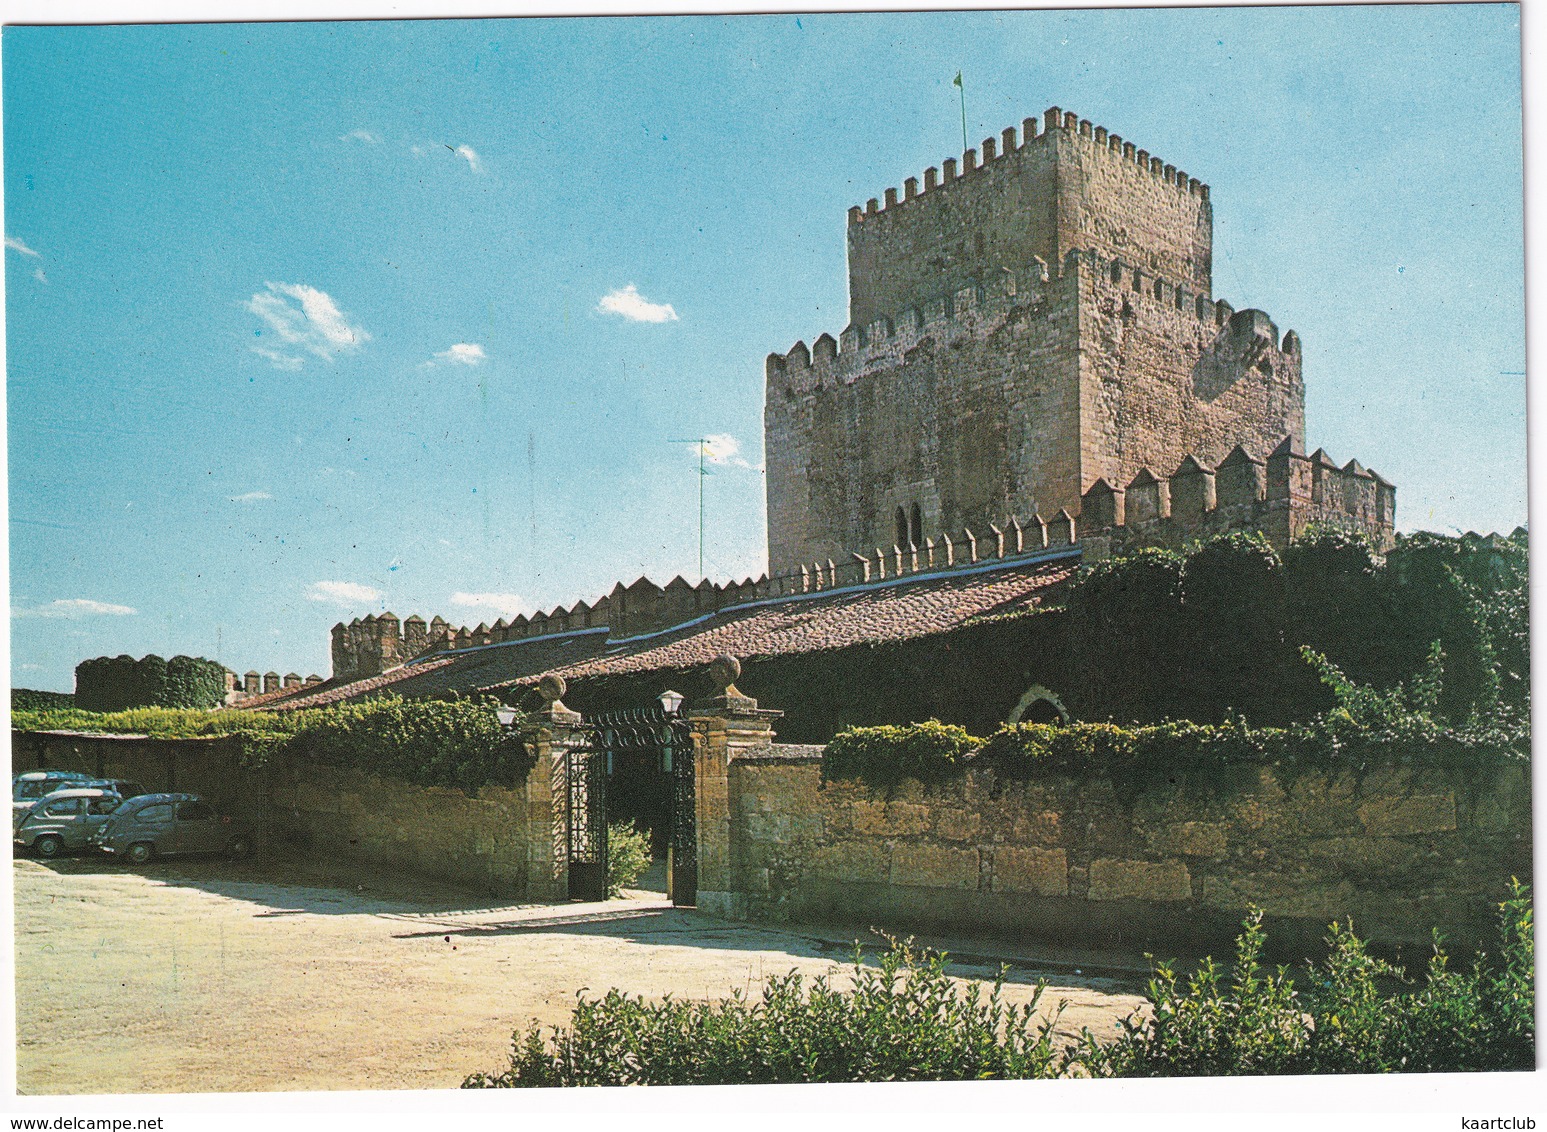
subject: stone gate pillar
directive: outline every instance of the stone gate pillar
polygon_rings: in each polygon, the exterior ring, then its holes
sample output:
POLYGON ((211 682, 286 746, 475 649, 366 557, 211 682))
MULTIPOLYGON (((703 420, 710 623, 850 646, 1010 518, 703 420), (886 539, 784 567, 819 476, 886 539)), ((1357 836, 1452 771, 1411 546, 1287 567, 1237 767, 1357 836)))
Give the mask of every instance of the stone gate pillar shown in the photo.
POLYGON ((564 679, 549 673, 537 686, 544 707, 528 716, 521 732, 521 740, 534 760, 525 785, 527 834, 527 898, 540 901, 562 901, 568 899, 568 863, 567 768, 570 749, 581 743, 581 715, 564 706, 561 699, 567 688, 564 679))
POLYGON ((731 918, 746 917, 746 895, 734 890, 731 852, 729 764, 744 752, 768 748, 774 738, 771 723, 783 712, 758 708, 756 699, 743 695, 733 684, 740 673, 740 662, 730 655, 721 655, 711 663, 709 673, 717 689, 709 698, 689 706, 686 714, 691 724, 695 754, 697 830, 697 907, 705 913, 731 918))

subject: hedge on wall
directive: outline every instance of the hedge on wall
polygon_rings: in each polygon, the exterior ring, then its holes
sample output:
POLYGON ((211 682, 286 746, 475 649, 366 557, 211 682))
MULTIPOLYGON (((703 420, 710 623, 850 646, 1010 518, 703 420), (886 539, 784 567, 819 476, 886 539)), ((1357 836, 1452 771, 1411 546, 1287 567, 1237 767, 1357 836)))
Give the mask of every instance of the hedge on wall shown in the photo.
POLYGON ((1231 771, 1268 766, 1323 770, 1397 764, 1473 768, 1488 762, 1530 760, 1530 717, 1504 709, 1455 724, 1439 713, 1444 681, 1444 655, 1436 645, 1417 674, 1386 689, 1358 683, 1322 655, 1303 647, 1302 660, 1326 687, 1335 705, 1316 719, 1283 727, 1253 727, 1242 717, 1215 724, 1178 721, 1133 728, 1104 723, 1005 725, 985 741, 933 721, 905 727, 855 728, 837 735, 823 752, 823 779, 858 779, 876 788, 891 788, 906 777, 931 785, 957 777, 969 766, 981 766, 1004 778, 1104 776, 1123 789, 1158 781, 1174 784, 1187 778, 1206 788, 1227 784, 1231 771))
POLYGON ((20 711, 36 711, 67 710, 75 707, 75 698, 72 694, 38 690, 12 688, 11 693, 11 705, 13 713, 20 711))
POLYGON ((212 660, 179 655, 169 660, 151 654, 137 660, 127 655, 94 658, 81 662, 76 669, 75 705, 87 711, 110 712, 145 706, 196 709, 218 707, 223 703, 226 691, 224 666, 212 660))
POLYGON ((494 701, 459 698, 444 700, 406 700, 395 695, 295 713, 293 735, 283 744, 287 754, 330 765, 345 766, 422 785, 459 787, 470 791, 487 784, 515 786, 525 778, 532 760, 514 728, 506 730, 499 722, 494 701))
POLYGON ((1307 645, 1363 683, 1391 687, 1421 670, 1433 642, 1439 641, 1447 663, 1438 714, 1458 721, 1500 709, 1522 711, 1529 693, 1526 541, 1523 532, 1495 543, 1425 534, 1403 537, 1381 563, 1358 538, 1331 532, 1296 542, 1281 557, 1259 535, 1228 535, 1183 554, 1152 550, 1097 565, 1072 587, 1068 599, 1070 652, 1063 701, 1079 717, 1145 724, 1173 718, 1216 722, 1241 713, 1260 725, 1284 725, 1314 717, 1332 706, 1331 692, 1299 655, 1307 645))
POLYGON ((495 700, 462 698, 413 700, 392 697, 285 713, 225 710, 212 711, 142 707, 111 713, 66 709, 23 710, 13 714, 12 727, 19 731, 65 730, 139 734, 160 738, 195 738, 240 737, 248 764, 262 763, 276 752, 424 784, 472 789, 488 784, 512 786, 524 779, 532 760, 514 732, 500 725, 495 700))
MULTIPOLYGON (((1281 556, 1259 538, 1235 535, 1184 554, 1152 549, 1097 565, 1069 589, 1066 609, 980 618, 949 631, 898 641, 771 657, 743 657, 739 689, 785 714, 775 725, 781 741, 822 743, 848 726, 899 725, 933 717, 980 735, 992 733, 1033 684, 1051 689, 1076 718, 1143 725, 1181 718, 1217 722, 1243 715, 1258 726, 1284 726, 1312 719, 1334 706, 1334 695, 1299 651, 1307 645, 1362 684, 1390 689, 1420 671, 1435 640, 1445 655, 1445 679, 1437 711, 1453 721, 1503 710, 1522 713, 1530 690, 1525 535, 1489 542, 1432 535, 1405 536, 1382 563, 1365 543, 1342 534, 1324 534, 1295 543, 1281 556)), ((704 666, 571 679, 565 704, 586 713, 645 705, 671 687, 693 701, 711 692, 704 666)))

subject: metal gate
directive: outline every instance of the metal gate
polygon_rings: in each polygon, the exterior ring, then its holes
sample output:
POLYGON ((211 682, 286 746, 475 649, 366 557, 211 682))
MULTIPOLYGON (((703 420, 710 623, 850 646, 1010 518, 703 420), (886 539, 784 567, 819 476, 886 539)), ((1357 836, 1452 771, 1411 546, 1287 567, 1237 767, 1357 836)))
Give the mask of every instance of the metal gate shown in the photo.
POLYGON ((607 872, 608 850, 606 804, 606 752, 587 743, 570 749, 568 756, 567 780, 568 868, 568 895, 572 900, 598 901, 607 899, 607 872))
POLYGON ((696 902, 697 862, 695 760, 689 723, 675 712, 654 706, 599 714, 588 718, 582 728, 583 742, 570 750, 567 770, 569 897, 580 900, 606 899, 608 795, 615 760, 622 756, 650 758, 668 799, 667 876, 668 893, 675 906, 693 906, 696 902))

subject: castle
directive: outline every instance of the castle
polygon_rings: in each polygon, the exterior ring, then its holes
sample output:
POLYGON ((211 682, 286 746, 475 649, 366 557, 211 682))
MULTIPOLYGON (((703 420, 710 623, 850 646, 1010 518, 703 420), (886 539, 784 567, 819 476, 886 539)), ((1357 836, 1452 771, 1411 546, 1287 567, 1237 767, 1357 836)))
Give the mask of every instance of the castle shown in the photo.
POLYGON ((1172 546, 1227 531, 1256 530, 1281 547, 1314 527, 1362 532, 1380 550, 1394 541, 1395 487, 1352 460, 1340 467, 1321 450, 1306 456, 1300 338, 1255 309, 1235 310, 1212 291, 1212 209, 1208 186, 1115 134, 1056 107, 932 169, 848 212, 849 326, 765 361, 765 429, 769 574, 754 581, 618 585, 600 599, 471 629, 387 613, 333 626, 333 682, 376 678, 419 657, 536 639, 596 638, 598 648, 688 626, 731 609, 925 576, 1074 557, 1089 561, 1145 545, 1172 546))
POLYGON ((1365 530, 1382 547, 1391 540, 1395 489, 1352 462, 1340 470, 1320 452, 1293 470, 1282 515, 1258 516, 1250 505, 1267 499, 1266 460, 1274 451, 1304 452, 1304 400, 1299 339, 1256 310, 1235 311, 1212 293, 1212 209, 1208 186, 1122 138, 1055 107, 981 146, 943 164, 848 212, 849 327, 767 358, 765 408, 769 561, 772 574, 867 547, 922 546, 926 532, 987 528, 1008 518, 1080 513, 1091 488, 1102 491, 1101 514, 1083 519, 1084 533, 1176 516, 1179 528, 1263 529, 1285 543, 1314 521, 1365 530), (1216 496, 1215 468, 1230 485, 1224 502, 1216 496))

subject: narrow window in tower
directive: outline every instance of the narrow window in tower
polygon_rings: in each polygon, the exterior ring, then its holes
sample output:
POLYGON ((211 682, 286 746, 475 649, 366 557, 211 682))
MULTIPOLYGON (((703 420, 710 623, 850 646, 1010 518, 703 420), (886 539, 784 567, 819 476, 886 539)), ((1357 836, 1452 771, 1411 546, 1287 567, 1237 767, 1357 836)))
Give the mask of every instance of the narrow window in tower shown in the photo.
POLYGON ((921 510, 918 504, 914 503, 911 508, 909 530, 909 542, 912 547, 919 547, 923 544, 921 510))
POLYGON ((899 506, 895 512, 895 546, 902 547, 908 545, 908 522, 906 514, 903 508, 899 506))

